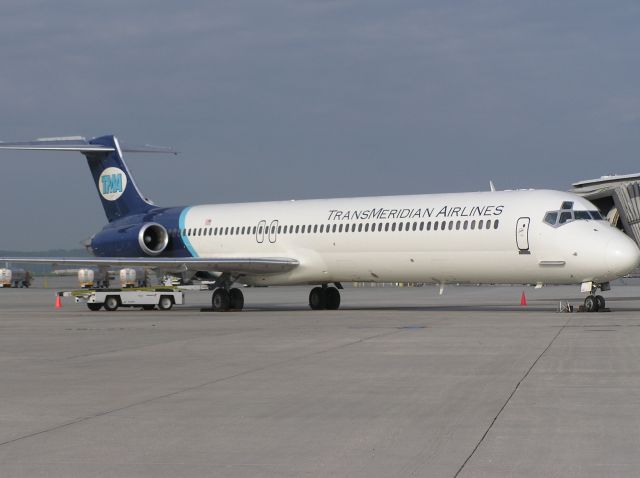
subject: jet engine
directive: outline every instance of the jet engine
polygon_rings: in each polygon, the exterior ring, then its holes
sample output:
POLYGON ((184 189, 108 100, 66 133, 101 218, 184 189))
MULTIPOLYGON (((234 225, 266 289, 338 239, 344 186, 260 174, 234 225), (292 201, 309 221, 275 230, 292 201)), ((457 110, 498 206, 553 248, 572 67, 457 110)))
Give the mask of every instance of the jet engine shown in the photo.
POLYGON ((155 223, 147 223, 140 228, 138 236, 138 242, 141 249, 145 254, 152 256, 157 256, 165 250, 168 244, 169 236, 167 231, 162 225, 155 223))
POLYGON ((159 256, 167 247, 169 242, 169 235, 165 227, 157 223, 149 222, 149 223, 121 226, 123 227, 107 227, 100 232, 93 236, 90 242, 90 248, 94 255, 101 257, 119 257, 159 256))

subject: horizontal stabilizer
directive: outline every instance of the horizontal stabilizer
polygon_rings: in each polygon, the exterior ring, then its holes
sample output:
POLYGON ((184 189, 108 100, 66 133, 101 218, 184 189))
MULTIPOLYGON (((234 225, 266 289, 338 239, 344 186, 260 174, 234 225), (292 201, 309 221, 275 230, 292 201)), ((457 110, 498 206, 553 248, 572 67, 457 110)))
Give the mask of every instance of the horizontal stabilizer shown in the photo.
MULTIPOLYGON (((53 151, 72 151, 84 153, 113 152, 116 148, 99 144, 92 144, 83 137, 79 136, 73 136, 70 137, 40 138, 34 141, 18 142, 0 142, 0 149, 11 150, 30 150, 53 151)), ((179 153, 171 148, 158 146, 146 145, 121 145, 120 149, 122 152, 141 153, 149 153, 176 154, 179 153)))

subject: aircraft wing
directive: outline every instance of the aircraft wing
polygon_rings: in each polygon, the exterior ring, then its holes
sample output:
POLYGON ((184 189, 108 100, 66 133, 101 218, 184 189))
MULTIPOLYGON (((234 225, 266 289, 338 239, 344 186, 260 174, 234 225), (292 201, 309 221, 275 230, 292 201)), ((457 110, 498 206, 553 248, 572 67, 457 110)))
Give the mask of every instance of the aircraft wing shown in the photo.
POLYGON ((276 257, 272 258, 268 257, 200 258, 148 258, 144 257, 134 258, 117 257, 113 258, 100 258, 74 257, 62 258, 40 257, 0 257, 0 263, 8 262, 30 264, 46 264, 72 266, 99 267, 142 267, 158 269, 173 272, 198 271, 225 272, 240 274, 273 274, 287 272, 299 266, 299 261, 295 259, 276 257))

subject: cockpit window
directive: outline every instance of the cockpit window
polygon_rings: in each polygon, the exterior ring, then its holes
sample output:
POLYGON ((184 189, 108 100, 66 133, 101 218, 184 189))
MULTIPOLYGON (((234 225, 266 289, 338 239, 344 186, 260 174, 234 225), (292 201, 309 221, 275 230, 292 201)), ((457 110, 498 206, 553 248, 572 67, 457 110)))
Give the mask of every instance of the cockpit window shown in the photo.
POLYGON ((554 211, 552 212, 548 212, 546 213, 544 218, 544 222, 553 226, 556 222, 557 221, 558 213, 554 211))
POLYGON ((573 213, 569 211, 564 211, 560 213, 559 221, 558 222, 559 224, 563 224, 573 219, 573 213))
MULTIPOLYGON (((551 226, 556 227, 575 220, 605 220, 598 211, 591 211, 564 209, 564 208, 558 211, 548 211, 545 215, 543 221, 551 226)), ((566 201, 563 206, 567 203, 566 201)))
POLYGON ((573 204, 575 204, 571 201, 564 201, 561 205, 561 210, 569 210, 573 208, 573 204))

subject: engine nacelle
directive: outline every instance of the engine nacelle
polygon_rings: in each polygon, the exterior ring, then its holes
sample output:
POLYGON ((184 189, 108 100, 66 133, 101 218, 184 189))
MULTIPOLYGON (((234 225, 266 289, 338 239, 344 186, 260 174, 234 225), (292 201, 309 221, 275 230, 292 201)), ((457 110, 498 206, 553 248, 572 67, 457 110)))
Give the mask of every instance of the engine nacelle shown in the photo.
POLYGON ((168 244, 169 238, 168 232, 162 225, 155 223, 148 223, 141 226, 138 236, 138 242, 140 247, 145 254, 153 256, 157 256, 165 250, 168 244))
POLYGON ((156 256, 160 254, 167 248, 169 241, 169 235, 165 227, 157 223, 150 222, 145 224, 130 225, 119 227, 110 227, 96 234, 91 240, 91 249, 94 255, 103 257, 107 256, 135 257, 144 256, 156 256))

